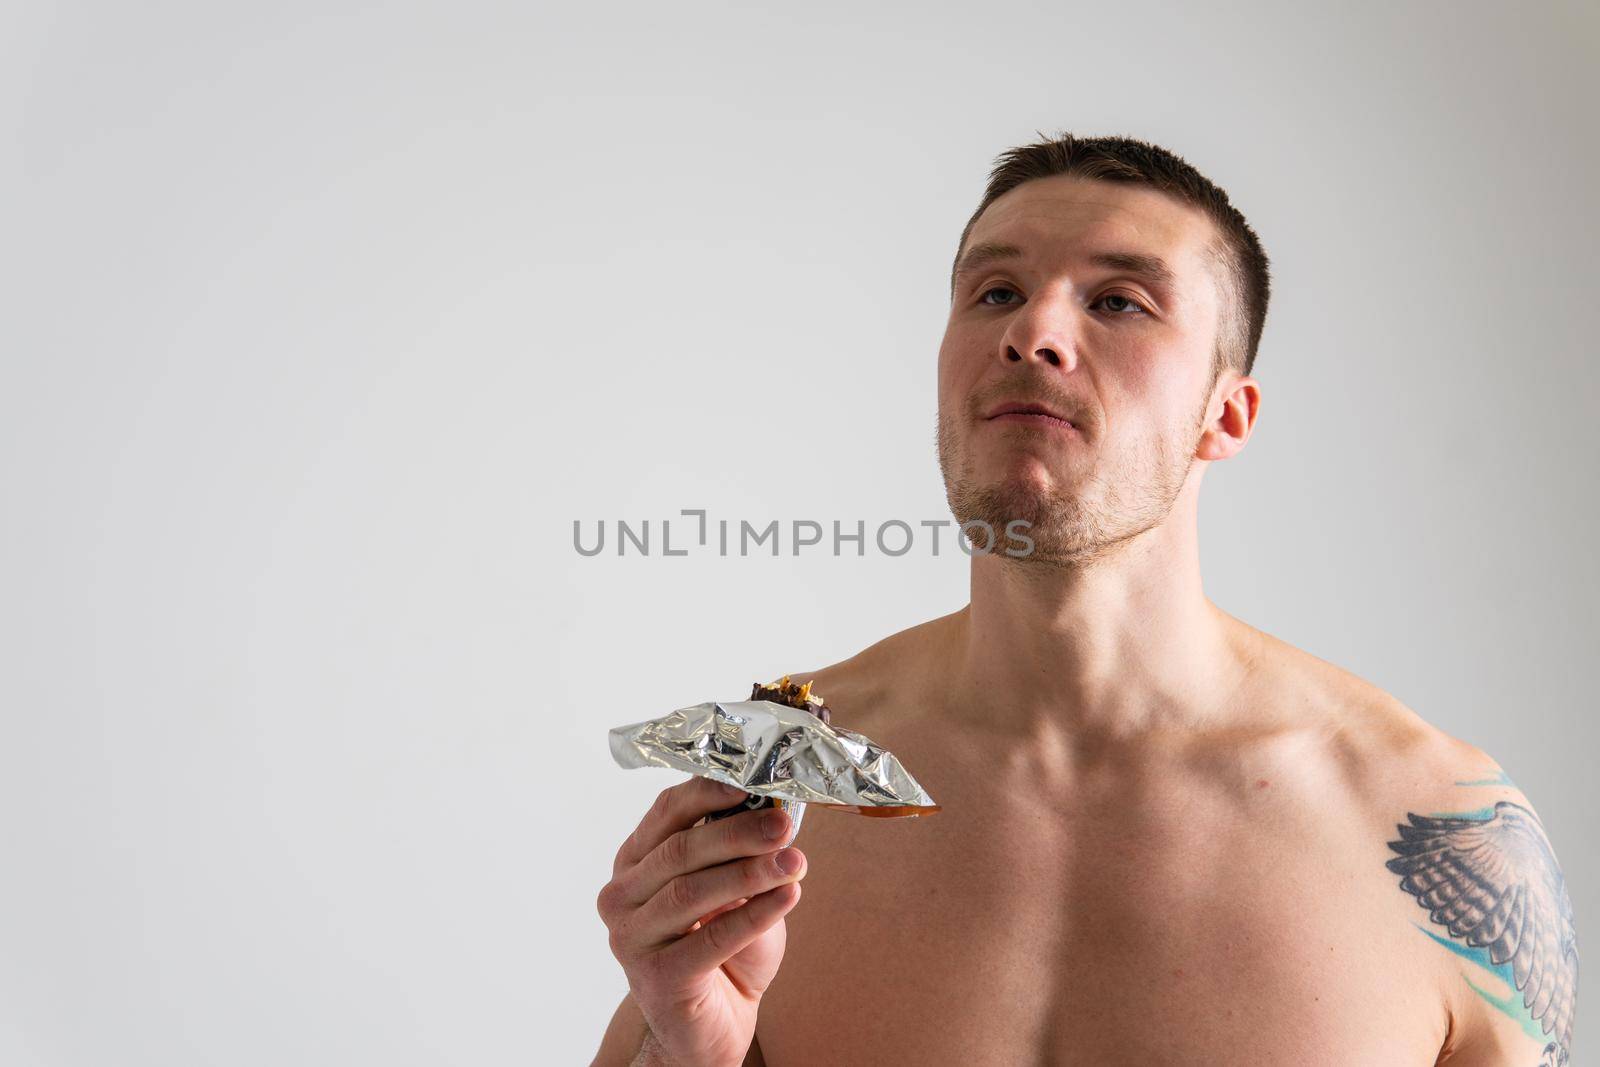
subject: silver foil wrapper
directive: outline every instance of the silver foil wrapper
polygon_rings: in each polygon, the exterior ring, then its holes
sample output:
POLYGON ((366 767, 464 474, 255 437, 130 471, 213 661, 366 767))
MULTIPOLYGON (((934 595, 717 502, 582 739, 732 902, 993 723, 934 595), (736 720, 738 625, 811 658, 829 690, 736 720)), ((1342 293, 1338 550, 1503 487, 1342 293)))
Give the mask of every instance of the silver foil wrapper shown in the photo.
POLYGON ((940 808, 893 755, 859 733, 827 724, 810 712, 765 700, 736 702, 709 702, 682 708, 660 718, 613 728, 608 737, 614 760, 623 768, 665 767, 729 784, 753 795, 746 803, 711 815, 711 819, 756 807, 777 806, 787 810, 797 833, 806 804, 821 804, 864 815, 899 816, 932 814, 940 808))

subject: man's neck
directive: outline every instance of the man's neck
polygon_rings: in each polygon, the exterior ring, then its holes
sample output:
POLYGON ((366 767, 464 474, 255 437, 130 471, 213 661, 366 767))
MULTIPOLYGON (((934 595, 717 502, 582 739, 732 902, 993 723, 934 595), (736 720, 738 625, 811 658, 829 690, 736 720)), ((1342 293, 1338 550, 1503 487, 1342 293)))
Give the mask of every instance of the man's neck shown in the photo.
POLYGON ((1111 554, 1085 566, 1054 566, 992 554, 972 559, 970 604, 952 617, 952 685, 995 715, 1018 724, 1050 722, 1081 732, 1115 737, 1136 735, 1149 730, 1195 728, 1227 718, 1247 666, 1240 625, 1207 600, 1202 589, 1194 517, 1180 506, 1160 525, 1124 543, 1111 554))

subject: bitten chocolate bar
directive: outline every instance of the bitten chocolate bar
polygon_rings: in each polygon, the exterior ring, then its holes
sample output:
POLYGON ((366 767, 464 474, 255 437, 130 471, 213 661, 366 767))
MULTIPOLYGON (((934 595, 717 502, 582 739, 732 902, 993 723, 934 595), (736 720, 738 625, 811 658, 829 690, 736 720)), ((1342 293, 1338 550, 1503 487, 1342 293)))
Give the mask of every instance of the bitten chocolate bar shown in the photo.
POLYGON ((623 767, 661 766, 711 778, 751 793, 745 802, 712 814, 708 821, 755 808, 778 807, 789 812, 796 833, 808 803, 864 815, 890 817, 934 814, 941 809, 892 754, 862 735, 831 724, 831 713, 809 682, 796 686, 787 676, 770 685, 755 684, 750 701, 706 703, 680 709, 663 717, 612 729, 609 736, 613 758, 623 767))
MULTIPOLYGON (((819 696, 812 694, 810 681, 800 685, 793 684, 786 674, 782 679, 767 686, 758 682, 753 684, 750 701, 768 701, 807 712, 816 716, 826 724, 831 724, 831 713, 819 696)), ((788 842, 795 838, 804 815, 805 803, 766 795, 750 794, 743 803, 706 815, 706 822, 719 820, 748 810, 775 808, 789 813, 791 827, 788 842)))

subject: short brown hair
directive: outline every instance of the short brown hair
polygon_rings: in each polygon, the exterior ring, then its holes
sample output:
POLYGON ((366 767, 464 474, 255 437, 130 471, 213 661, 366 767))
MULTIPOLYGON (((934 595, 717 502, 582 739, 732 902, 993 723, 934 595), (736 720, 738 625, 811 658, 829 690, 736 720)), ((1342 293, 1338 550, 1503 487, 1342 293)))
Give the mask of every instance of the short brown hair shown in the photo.
MULTIPOLYGON (((1254 230, 1230 202, 1227 193, 1174 153, 1148 142, 1120 136, 1082 137, 1062 133, 1050 139, 1041 133, 1039 142, 1009 149, 996 158, 983 199, 961 233, 955 262, 959 261, 976 221, 997 198, 1026 181, 1053 176, 1072 176, 1087 179, 1147 185, 1207 214, 1221 236, 1211 250, 1220 262, 1232 299, 1224 292, 1224 307, 1213 371, 1231 364, 1247 376, 1251 373, 1262 334, 1270 291, 1269 261, 1254 230)), ((954 294, 955 267, 952 263, 951 290, 954 294)))

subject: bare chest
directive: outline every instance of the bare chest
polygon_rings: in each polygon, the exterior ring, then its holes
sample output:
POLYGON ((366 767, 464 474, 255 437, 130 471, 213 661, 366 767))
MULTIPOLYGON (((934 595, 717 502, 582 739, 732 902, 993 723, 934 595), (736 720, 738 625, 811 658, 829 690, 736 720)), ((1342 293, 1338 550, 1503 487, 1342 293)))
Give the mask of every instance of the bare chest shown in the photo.
POLYGON ((1225 799, 1182 789, 1147 791, 1133 804, 1090 802, 1069 796, 1055 804, 950 776, 934 792, 946 810, 926 819, 876 820, 817 809, 809 811, 798 844, 811 861, 801 904, 788 917, 785 963, 762 1005, 757 1037, 771 1067, 832 1062, 935 1065, 984 1063, 1433 1064, 1445 1021, 1419 942, 1409 940, 1408 912, 1383 872, 1383 842, 1364 842, 1332 821, 1272 810, 1270 798, 1225 799))

